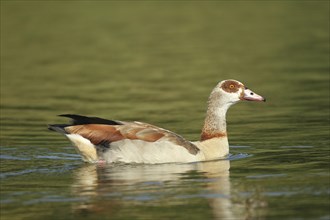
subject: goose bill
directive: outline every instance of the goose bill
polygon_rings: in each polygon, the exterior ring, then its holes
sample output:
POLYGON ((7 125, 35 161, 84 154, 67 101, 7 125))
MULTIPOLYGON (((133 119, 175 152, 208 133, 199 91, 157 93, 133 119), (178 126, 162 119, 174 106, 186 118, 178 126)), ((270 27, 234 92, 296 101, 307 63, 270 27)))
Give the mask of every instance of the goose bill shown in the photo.
POLYGON ((255 93, 249 89, 245 89, 243 93, 243 97, 242 98, 243 100, 252 101, 261 101, 265 102, 266 100, 265 98, 255 93))

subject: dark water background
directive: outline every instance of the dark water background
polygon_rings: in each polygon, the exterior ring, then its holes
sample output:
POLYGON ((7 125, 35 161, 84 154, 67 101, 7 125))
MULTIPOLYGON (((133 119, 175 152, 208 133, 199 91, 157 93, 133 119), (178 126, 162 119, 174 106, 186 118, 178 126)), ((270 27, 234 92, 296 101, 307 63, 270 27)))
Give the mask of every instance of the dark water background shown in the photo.
POLYGON ((1 219, 258 219, 330 219, 329 122, 329 1, 248 1, 170 2, 44 1, 1 1, 1 163, 0 185, 1 219), (210 91, 217 82, 229 78, 240 80, 253 90, 267 98, 267 103, 241 103, 230 109, 227 120, 232 155, 226 160, 188 164, 140 165, 114 165, 100 166, 84 164, 64 137, 46 130, 46 124, 66 122, 55 115, 66 113, 92 115, 111 119, 144 121, 175 131, 190 140, 198 140, 205 113, 206 101, 210 91))

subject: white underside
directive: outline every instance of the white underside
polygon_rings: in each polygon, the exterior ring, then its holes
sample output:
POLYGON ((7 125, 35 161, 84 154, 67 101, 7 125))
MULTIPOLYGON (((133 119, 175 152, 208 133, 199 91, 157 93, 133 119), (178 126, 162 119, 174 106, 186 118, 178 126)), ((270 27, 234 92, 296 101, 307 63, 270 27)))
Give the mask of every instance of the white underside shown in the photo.
POLYGON ((119 141, 112 143, 109 150, 103 154, 103 159, 109 162, 139 163, 162 163, 185 162, 192 162, 202 160, 204 159, 203 155, 200 152, 195 155, 189 153, 187 149, 181 146, 173 144, 172 142, 167 141, 147 142, 139 140, 130 140, 126 139, 126 140, 119 141))
MULTIPOLYGON (((221 147, 219 141, 206 144, 199 142, 194 143, 201 149, 196 155, 191 154, 187 149, 182 146, 180 146, 166 140, 160 140, 156 142, 148 142, 140 140, 131 140, 127 139, 111 143, 110 147, 103 152, 96 150, 96 146, 91 143, 88 139, 76 134, 68 134, 67 136, 74 145, 77 151, 82 157, 83 161, 94 163, 100 161, 105 161, 108 163, 120 162, 127 163, 147 163, 151 164, 162 163, 169 163, 178 162, 183 163, 207 160, 222 157, 229 153, 226 146, 223 151, 218 151, 221 147), (209 144, 214 145, 211 148, 209 144)), ((227 143, 225 139, 221 142, 227 143)))

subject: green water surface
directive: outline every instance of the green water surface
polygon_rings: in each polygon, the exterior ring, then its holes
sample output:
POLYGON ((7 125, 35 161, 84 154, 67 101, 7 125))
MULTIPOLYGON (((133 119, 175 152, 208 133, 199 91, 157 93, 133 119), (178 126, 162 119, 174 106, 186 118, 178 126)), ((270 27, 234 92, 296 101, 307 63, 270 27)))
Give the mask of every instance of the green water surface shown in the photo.
POLYGON ((14 1, 1 1, 1 145, 0 187, 1 220, 12 219, 244 219, 330 219, 329 82, 329 1, 93 1, 14 1), (268 98, 266 103, 243 102, 229 109, 227 117, 231 156, 227 159, 194 164, 130 165, 92 165, 83 163, 68 141, 62 136, 47 130, 47 123, 64 123, 66 119, 55 117, 59 114, 71 113, 103 117, 108 119, 145 121, 176 132, 190 140, 198 140, 203 122, 208 94, 217 82, 229 78, 237 79, 257 93, 268 98))

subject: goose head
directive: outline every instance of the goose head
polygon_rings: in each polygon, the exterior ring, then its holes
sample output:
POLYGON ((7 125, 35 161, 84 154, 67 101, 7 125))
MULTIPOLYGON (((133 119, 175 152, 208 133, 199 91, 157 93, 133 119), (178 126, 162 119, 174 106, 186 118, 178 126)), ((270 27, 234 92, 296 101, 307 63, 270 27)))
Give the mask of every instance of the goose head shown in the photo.
POLYGON ((236 80, 230 79, 226 80, 224 80, 218 83, 216 87, 214 88, 212 92, 211 97, 215 98, 218 102, 218 104, 220 104, 224 106, 228 106, 228 107, 238 102, 243 100, 250 101, 256 101, 261 102, 261 101, 265 102, 266 100, 265 98, 261 96, 249 89, 242 83, 236 80))

